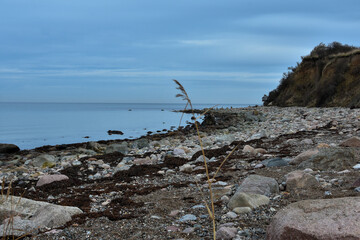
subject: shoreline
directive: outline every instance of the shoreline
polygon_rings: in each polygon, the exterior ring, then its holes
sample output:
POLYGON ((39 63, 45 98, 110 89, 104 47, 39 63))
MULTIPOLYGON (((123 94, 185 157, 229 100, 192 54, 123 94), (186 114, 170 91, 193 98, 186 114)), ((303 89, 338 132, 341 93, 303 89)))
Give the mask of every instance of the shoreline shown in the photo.
MULTIPOLYGON (((47 146, 0 157, 0 177, 5 180, 6 187, 12 179, 15 190, 15 195, 19 196, 25 191, 22 197, 62 205, 78 207, 84 212, 75 218, 56 233, 50 234, 39 232, 35 239, 56 239, 67 234, 73 234, 78 239, 86 239, 87 227, 91 225, 93 234, 104 239, 117 239, 100 227, 104 225, 118 230, 121 237, 126 238, 135 237, 134 232, 140 231, 142 235, 159 239, 189 237, 194 240, 210 237, 210 225, 207 218, 201 218, 207 212, 202 207, 192 208, 203 203, 197 184, 206 192, 206 184, 200 146, 194 128, 186 127, 180 131, 128 140, 115 140, 79 143, 67 145, 47 146), (36 185, 44 175, 66 175, 69 180, 53 182, 41 187, 36 185), (181 215, 190 214, 196 216, 196 220, 181 222, 181 215), (173 216, 168 216, 174 210, 180 211, 173 216), (193 229, 188 233, 184 232, 188 227, 193 229)), ((314 165, 309 174, 318 180, 319 186, 303 190, 297 194, 286 188, 285 176, 300 167, 289 162, 303 152, 314 149, 321 151, 345 151, 349 150, 340 146, 342 142, 349 138, 360 135, 360 109, 334 108, 305 108, 251 107, 247 108, 210 111, 205 118, 200 129, 210 173, 214 173, 215 169, 235 146, 239 147, 224 165, 214 184, 215 191, 217 222, 218 226, 231 223, 240 239, 254 238, 263 239, 270 223, 276 213, 291 203, 307 199, 317 199, 360 196, 351 187, 355 180, 360 177, 360 172, 351 168, 360 157, 360 149, 358 156, 347 165, 340 163, 331 167, 314 165), (259 175, 274 178, 279 185, 280 192, 269 194, 269 204, 257 208, 246 214, 233 214, 227 204, 237 190, 237 186, 251 175, 259 175), (269 161, 280 161, 282 165, 271 167, 267 165, 269 161), (323 194, 330 191, 331 195, 323 194), (344 169, 349 172, 341 173, 344 169)))

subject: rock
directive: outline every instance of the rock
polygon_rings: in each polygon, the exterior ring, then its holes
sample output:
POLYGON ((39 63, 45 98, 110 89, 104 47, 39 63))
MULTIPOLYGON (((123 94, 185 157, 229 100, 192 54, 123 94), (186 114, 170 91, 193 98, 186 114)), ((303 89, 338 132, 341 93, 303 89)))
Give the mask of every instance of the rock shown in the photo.
POLYGON ((178 220, 181 222, 196 221, 197 219, 198 218, 194 215, 192 214, 188 214, 186 215, 185 215, 178 220))
POLYGON ((129 151, 128 144, 127 142, 123 142, 120 144, 112 144, 107 147, 105 151, 106 154, 117 152, 119 152, 123 154, 127 154, 129 151))
POLYGON ((299 143, 302 144, 306 145, 310 145, 314 144, 313 140, 311 139, 304 139, 299 143))
POLYGON ((265 138, 267 137, 266 132, 263 130, 261 130, 261 131, 257 133, 252 135, 250 138, 250 140, 265 138))
POLYGON ((180 213, 180 211, 178 210, 172 210, 169 215, 169 216, 174 217, 180 213))
POLYGON ((234 219, 235 218, 238 216, 235 212, 229 211, 231 212, 226 213, 225 217, 226 215, 226 217, 234 219))
POLYGON ((290 165, 289 164, 287 159, 279 158, 274 158, 272 159, 268 159, 261 162, 261 164, 262 164, 267 167, 278 167, 290 165))
POLYGON ((7 154, 11 153, 15 153, 21 150, 20 149, 18 146, 17 146, 13 144, 6 144, 0 143, 0 153, 7 153, 7 154))
POLYGON ((140 138, 142 139, 139 139, 133 142, 133 147, 138 147, 136 148, 140 149, 144 148, 149 147, 150 143, 148 139, 144 138, 140 138))
POLYGON ((360 178, 359 178, 350 186, 353 188, 355 188, 360 187, 360 178))
POLYGON ((31 160, 31 164, 36 167, 42 167, 44 168, 53 165, 55 165, 56 161, 55 157, 51 155, 47 154, 43 154, 31 160))
POLYGON ((319 150, 315 149, 316 150, 308 150, 296 156, 294 159, 290 160, 289 164, 293 165, 297 165, 301 163, 306 160, 308 160, 312 157, 319 153, 319 150))
POLYGON ((59 174, 55 175, 43 175, 38 181, 36 185, 36 187, 39 187, 44 185, 49 184, 56 181, 61 181, 70 179, 65 175, 59 174))
MULTIPOLYGON (((195 161, 195 163, 201 162, 204 163, 204 160, 203 155, 200 155, 195 161)), ((207 163, 210 161, 206 156, 205 159, 207 163)))
POLYGON ((298 170, 296 171, 290 172, 290 173, 286 175, 286 189, 289 191, 295 191, 299 189, 307 189, 319 187, 320 185, 316 178, 310 174, 298 170))
POLYGON ((86 146, 87 149, 89 149, 93 150, 97 152, 101 152, 103 149, 99 143, 95 142, 88 142, 86 146))
POLYGON ((182 156, 186 155, 185 150, 180 148, 175 148, 173 151, 173 155, 178 156, 182 156))
POLYGON ((152 159, 151 159, 148 157, 144 158, 136 158, 133 160, 133 164, 140 165, 151 165, 155 163, 157 161, 152 159))
POLYGON ((256 148, 255 151, 256 153, 265 154, 268 152, 264 149, 262 148, 256 148))
MULTIPOLYGON (((40 229, 45 228, 56 228, 60 227, 64 225, 71 220, 72 216, 76 214, 81 214, 82 212, 79 208, 75 207, 62 206, 39 201, 35 201, 29 199, 12 196, 12 201, 10 197, 6 200, 0 205, 0 216, 6 217, 12 214, 18 215, 18 217, 14 218, 13 227, 14 229, 11 233, 15 236, 20 236, 24 234, 30 232, 36 234, 40 229), (10 209, 13 209, 13 212, 11 213, 10 209)), ((4 232, 4 228, 6 228, 6 224, 2 224, 4 225, 0 225, 0 236, 7 236, 4 232)))
POLYGON ((269 196, 272 194, 278 194, 279 192, 279 187, 277 182, 275 179, 258 175, 250 175, 243 181, 237 190, 237 192, 253 193, 265 195, 269 196))
POLYGON ((255 149, 249 145, 245 145, 242 151, 244 153, 256 154, 255 149))
POLYGON ((357 165, 353 166, 353 169, 358 170, 360 169, 360 164, 355 164, 357 165))
POLYGON ((188 164, 185 164, 179 167, 179 169, 181 172, 190 173, 193 171, 194 165, 191 165, 187 163, 188 164))
POLYGON ((278 212, 273 218, 267 230, 267 240, 310 239, 360 239, 360 215, 358 210, 360 209, 360 197, 349 197, 347 198, 321 199, 319 200, 306 200, 290 204, 286 207, 278 212))
POLYGON ((360 147, 360 138, 356 137, 352 137, 348 139, 339 144, 339 146, 346 147, 360 147))
POLYGON ((189 234, 194 232, 195 230, 195 228, 191 227, 187 227, 189 228, 185 228, 182 232, 186 234, 189 234))
POLYGON ((180 228, 176 226, 170 226, 166 227, 166 230, 170 232, 175 232, 180 231, 180 228))
POLYGON ((256 208, 260 206, 268 204, 270 200, 269 198, 263 195, 257 194, 240 192, 236 192, 230 199, 229 204, 228 202, 228 207, 232 210, 238 207, 248 207, 252 209, 256 208))
POLYGON ((233 213, 234 212, 238 214, 242 214, 251 212, 253 210, 249 207, 237 207, 233 209, 233 213))
POLYGON ((360 150, 353 148, 323 148, 319 149, 319 153, 309 159, 304 161, 300 165, 299 163, 299 168, 310 168, 318 170, 334 170, 339 171, 352 168, 360 159, 360 150))
POLYGON ((235 238, 237 232, 237 228, 231 227, 221 227, 217 230, 216 235, 216 239, 219 240, 230 240, 234 238, 235 238))

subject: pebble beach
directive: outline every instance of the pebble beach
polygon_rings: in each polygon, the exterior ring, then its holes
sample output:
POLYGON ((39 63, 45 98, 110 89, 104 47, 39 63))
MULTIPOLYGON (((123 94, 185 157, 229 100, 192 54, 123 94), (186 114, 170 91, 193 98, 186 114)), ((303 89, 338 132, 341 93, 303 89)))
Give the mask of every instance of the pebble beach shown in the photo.
MULTIPOLYGON (((41 147, 35 149, 19 151, 5 150, 13 146, 2 145, 0 149, 0 177, 2 184, 2 198, 0 208, 0 235, 5 236, 20 236, 24 234, 35 239, 212 239, 212 224, 204 203, 209 203, 208 184, 199 139, 193 125, 177 130, 170 130, 165 133, 149 135, 137 139, 113 140, 41 147), (9 190, 20 203, 14 211, 9 211, 9 206, 16 206, 5 193, 9 190), (9 219, 13 219, 14 231, 6 228, 9 219), (20 204, 27 201, 26 207, 20 204)), ((222 162, 227 159, 212 184, 214 198, 217 239, 290 239, 289 236, 301 239, 360 239, 360 109, 339 108, 265 107, 256 106, 244 108, 216 109, 209 112, 200 126, 201 143, 204 147, 210 175, 213 176, 222 162)))

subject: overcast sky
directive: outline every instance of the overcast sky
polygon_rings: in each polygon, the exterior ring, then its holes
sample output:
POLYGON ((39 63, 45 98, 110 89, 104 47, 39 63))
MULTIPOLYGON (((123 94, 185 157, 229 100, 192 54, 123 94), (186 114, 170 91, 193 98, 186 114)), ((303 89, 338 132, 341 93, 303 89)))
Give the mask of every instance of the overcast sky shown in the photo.
POLYGON ((168 103, 179 102, 174 96, 177 93, 172 79, 177 79, 184 85, 194 103, 261 103, 261 97, 277 86, 282 75, 289 66, 294 66, 320 42, 329 43, 334 41, 359 46, 360 32, 360 0, 331 1, 313 0, 290 1, 260 0, 122 0, 104 0, 100 1, 82 0, 0 0, 0 102, 130 102, 168 103))

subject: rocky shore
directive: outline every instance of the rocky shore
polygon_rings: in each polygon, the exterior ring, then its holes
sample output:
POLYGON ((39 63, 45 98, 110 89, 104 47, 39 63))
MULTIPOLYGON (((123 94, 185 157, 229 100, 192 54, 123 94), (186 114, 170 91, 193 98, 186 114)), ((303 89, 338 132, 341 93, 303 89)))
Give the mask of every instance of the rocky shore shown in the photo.
MULTIPOLYGON (((200 144, 194 129, 190 126, 185 128, 131 140, 116 140, 43 147, 31 150, 4 150, 0 154, 0 178, 2 182, 0 205, 0 235, 4 236, 29 234, 34 239, 212 239, 212 226, 204 202, 209 196, 200 144)), ((212 184, 214 195, 218 239, 360 239, 360 109, 339 108, 261 107, 247 107, 249 108, 213 110, 207 114, 200 128, 201 135, 211 176, 230 152, 237 147, 224 165, 212 184)))

